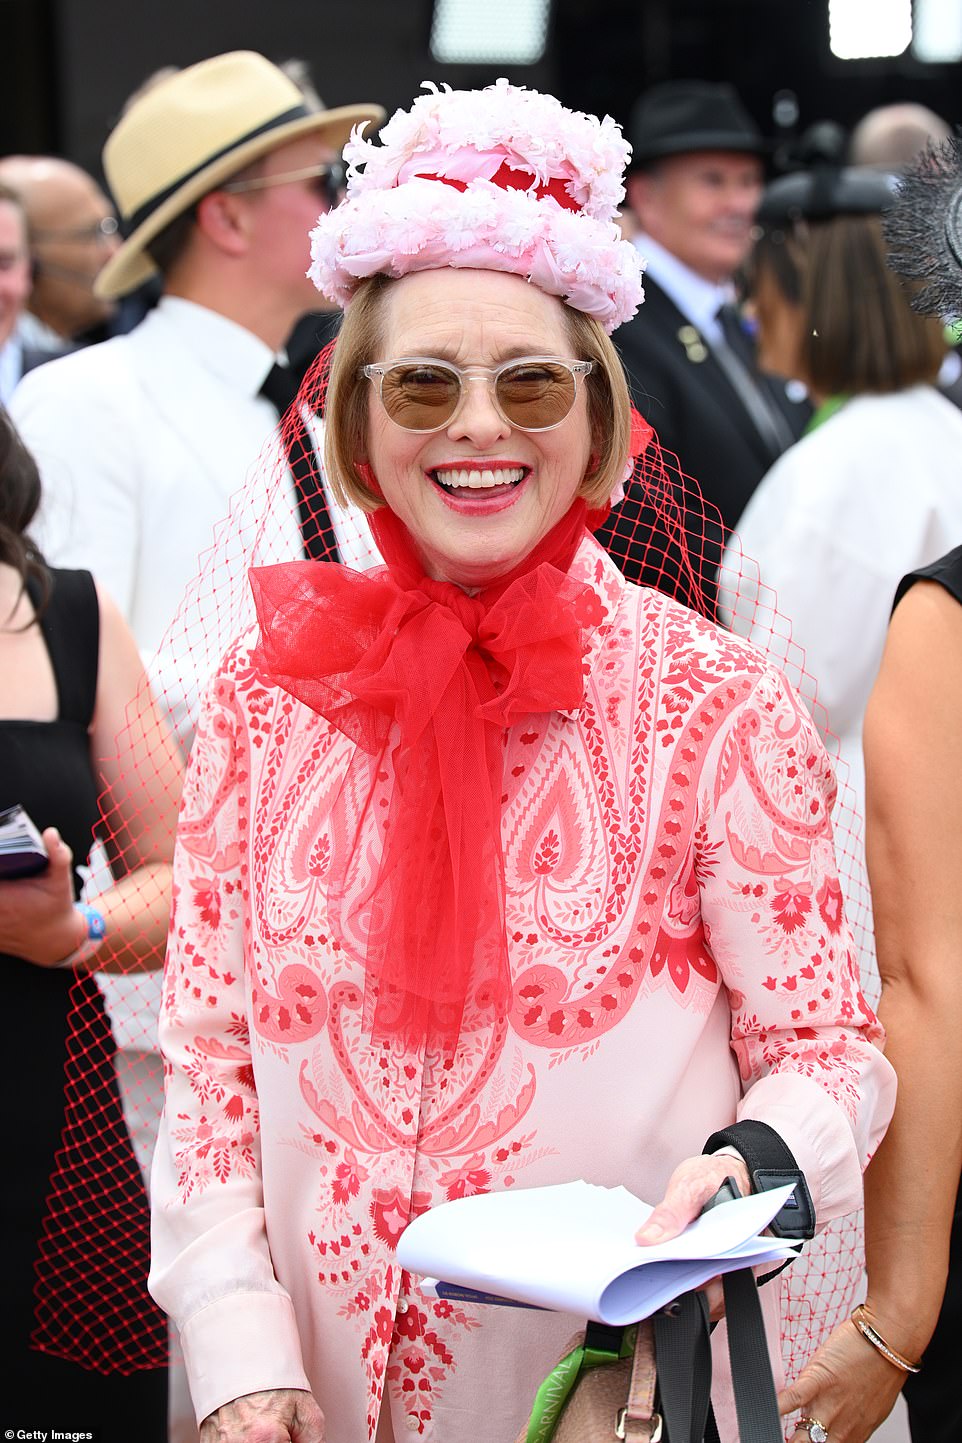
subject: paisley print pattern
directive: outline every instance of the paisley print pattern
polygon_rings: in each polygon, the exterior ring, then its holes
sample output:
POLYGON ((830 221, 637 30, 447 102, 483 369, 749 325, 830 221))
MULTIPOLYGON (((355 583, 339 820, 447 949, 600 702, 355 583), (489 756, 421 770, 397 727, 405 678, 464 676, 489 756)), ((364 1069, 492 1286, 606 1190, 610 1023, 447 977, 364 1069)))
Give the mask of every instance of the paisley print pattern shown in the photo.
MULTIPOLYGON (((309 1382, 327 1415, 330 1443, 373 1437, 385 1388, 396 1429, 449 1443, 473 1397, 484 1416, 485 1374, 477 1348, 513 1349, 518 1310, 498 1310, 496 1335, 484 1310, 431 1299, 393 1261, 397 1238, 412 1215, 449 1198, 582 1176, 627 1185, 657 1201, 669 1171, 763 1083, 819 1088, 844 1146, 864 1164, 885 1065, 872 1045, 880 1031, 862 997, 836 874, 829 823, 835 782, 816 731, 786 682, 751 648, 662 597, 627 585, 593 541, 584 542, 574 569, 592 588, 585 698, 580 709, 516 725, 505 736, 503 833, 513 996, 508 1016, 494 1017, 482 997, 471 999, 457 1057, 448 1059, 371 1045, 359 939, 336 933, 325 893, 331 857, 349 858, 353 885, 364 897, 376 872, 392 778, 391 747, 372 761, 368 792, 350 790, 352 743, 287 695, 266 688, 248 663, 253 637, 237 642, 212 689, 192 758, 180 830, 162 1036, 170 1066, 165 1146, 154 1184, 158 1210, 172 1214, 178 1243, 158 1247, 152 1286, 162 1301, 196 1332, 178 1275, 179 1250, 188 1246, 207 1298, 229 1299, 238 1290, 236 1237, 264 1210, 256 1273, 275 1278, 292 1298, 309 1382), (625 1128, 595 1130, 572 1122, 620 1091, 634 1074, 625 1128), (715 1093, 696 1082, 697 1069, 724 1082, 715 1093)), ((297 1339, 278 1342, 278 1368, 298 1387, 297 1339)), ((228 1338, 196 1342, 214 1379, 228 1338)), ((531 1356, 531 1389, 552 1361, 550 1339, 545 1357, 531 1356)), ((495 1416, 478 1440, 512 1436, 495 1416)))

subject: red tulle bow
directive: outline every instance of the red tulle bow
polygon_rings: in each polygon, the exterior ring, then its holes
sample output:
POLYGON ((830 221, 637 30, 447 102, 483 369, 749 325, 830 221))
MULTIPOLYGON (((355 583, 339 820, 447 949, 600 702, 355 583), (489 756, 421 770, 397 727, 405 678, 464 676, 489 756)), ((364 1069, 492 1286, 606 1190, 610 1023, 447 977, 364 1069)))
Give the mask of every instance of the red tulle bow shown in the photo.
POLYGON ((565 575, 584 531, 585 506, 579 501, 519 568, 473 598, 452 584, 426 579, 403 524, 386 508, 372 517, 372 530, 389 567, 362 574, 340 565, 302 561, 251 570, 261 636, 252 660, 261 675, 300 700, 356 742, 373 789, 377 769, 367 760, 392 743, 393 785, 376 885, 364 900, 348 893, 351 858, 339 858, 330 900, 353 913, 354 927, 367 937, 365 1018, 376 1041, 399 1039, 408 1047, 454 1051, 465 1012, 504 1016, 510 992, 504 913, 504 884, 501 830, 503 730, 521 716, 576 708, 584 698, 584 640, 577 607, 590 589, 565 575))

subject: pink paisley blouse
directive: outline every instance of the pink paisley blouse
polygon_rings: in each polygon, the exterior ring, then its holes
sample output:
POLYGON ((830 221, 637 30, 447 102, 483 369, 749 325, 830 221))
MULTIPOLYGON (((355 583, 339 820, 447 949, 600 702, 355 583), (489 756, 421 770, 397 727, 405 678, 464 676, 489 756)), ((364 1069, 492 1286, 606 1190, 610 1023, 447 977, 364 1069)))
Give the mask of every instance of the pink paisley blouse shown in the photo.
MULTIPOLYGON (((628 584, 593 539, 584 540, 572 573, 589 584, 585 701, 576 712, 534 717, 506 734, 503 828, 513 1005, 501 1022, 467 1019, 455 1061, 372 1046, 360 1029, 363 975, 358 938, 336 934, 324 906, 328 859, 358 836, 356 887, 374 875, 391 776, 390 747, 372 762, 372 798, 343 784, 354 744, 286 693, 266 686, 249 664, 253 635, 235 645, 213 683, 191 760, 179 831, 172 926, 160 1033, 167 1067, 167 1103, 155 1164, 153 1294, 178 1322, 198 1420, 240 1394, 271 1388, 309 1388, 326 1414, 328 1443, 359 1443, 381 1431, 449 1443, 509 1443, 523 1423, 536 1387, 580 1322, 562 1315, 430 1300, 394 1260, 398 1236, 413 1213, 470 1193, 585 1178, 659 1201, 672 1169, 736 1116, 762 1119, 783 1135, 804 1170, 822 1223, 860 1206, 862 1170, 884 1131, 894 1102, 894 1075, 879 1049, 880 1029, 859 991, 857 961, 843 911, 829 822, 835 787, 828 757, 800 701, 756 649, 658 594, 628 584)), ((762 1290, 776 1338, 777 1282, 762 1290)))

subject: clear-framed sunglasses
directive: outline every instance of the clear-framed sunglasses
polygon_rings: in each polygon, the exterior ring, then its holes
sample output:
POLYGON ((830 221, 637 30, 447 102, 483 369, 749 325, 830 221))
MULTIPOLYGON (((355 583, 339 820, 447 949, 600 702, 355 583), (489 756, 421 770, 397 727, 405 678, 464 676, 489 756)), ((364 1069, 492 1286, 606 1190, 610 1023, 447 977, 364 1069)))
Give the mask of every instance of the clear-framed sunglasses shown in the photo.
POLYGON ((359 374, 373 382, 388 418, 407 431, 423 433, 436 432, 452 422, 463 403, 467 382, 484 381, 491 389, 498 415, 511 426, 527 431, 548 431, 560 425, 570 413, 576 401, 579 378, 590 374, 595 363, 540 356, 512 359, 496 367, 470 366, 462 368, 446 361, 425 357, 405 357, 392 361, 364 365, 359 374))
POLYGON ((304 185, 329 209, 334 209, 341 199, 345 182, 345 169, 341 161, 333 161, 299 169, 294 171, 226 182, 220 189, 230 193, 241 193, 254 192, 283 185, 299 183, 304 185))

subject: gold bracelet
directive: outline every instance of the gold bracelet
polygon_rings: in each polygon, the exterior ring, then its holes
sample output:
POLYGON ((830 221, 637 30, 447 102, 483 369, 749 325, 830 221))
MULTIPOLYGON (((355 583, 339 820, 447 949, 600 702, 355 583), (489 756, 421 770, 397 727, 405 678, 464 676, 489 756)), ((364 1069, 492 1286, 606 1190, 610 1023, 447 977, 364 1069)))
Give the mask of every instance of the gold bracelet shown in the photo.
POLYGON ((851 1315, 851 1320, 862 1335, 874 1348, 892 1364, 906 1373, 915 1374, 921 1371, 921 1362, 913 1363, 888 1345, 868 1319, 865 1304, 860 1304, 851 1315))

